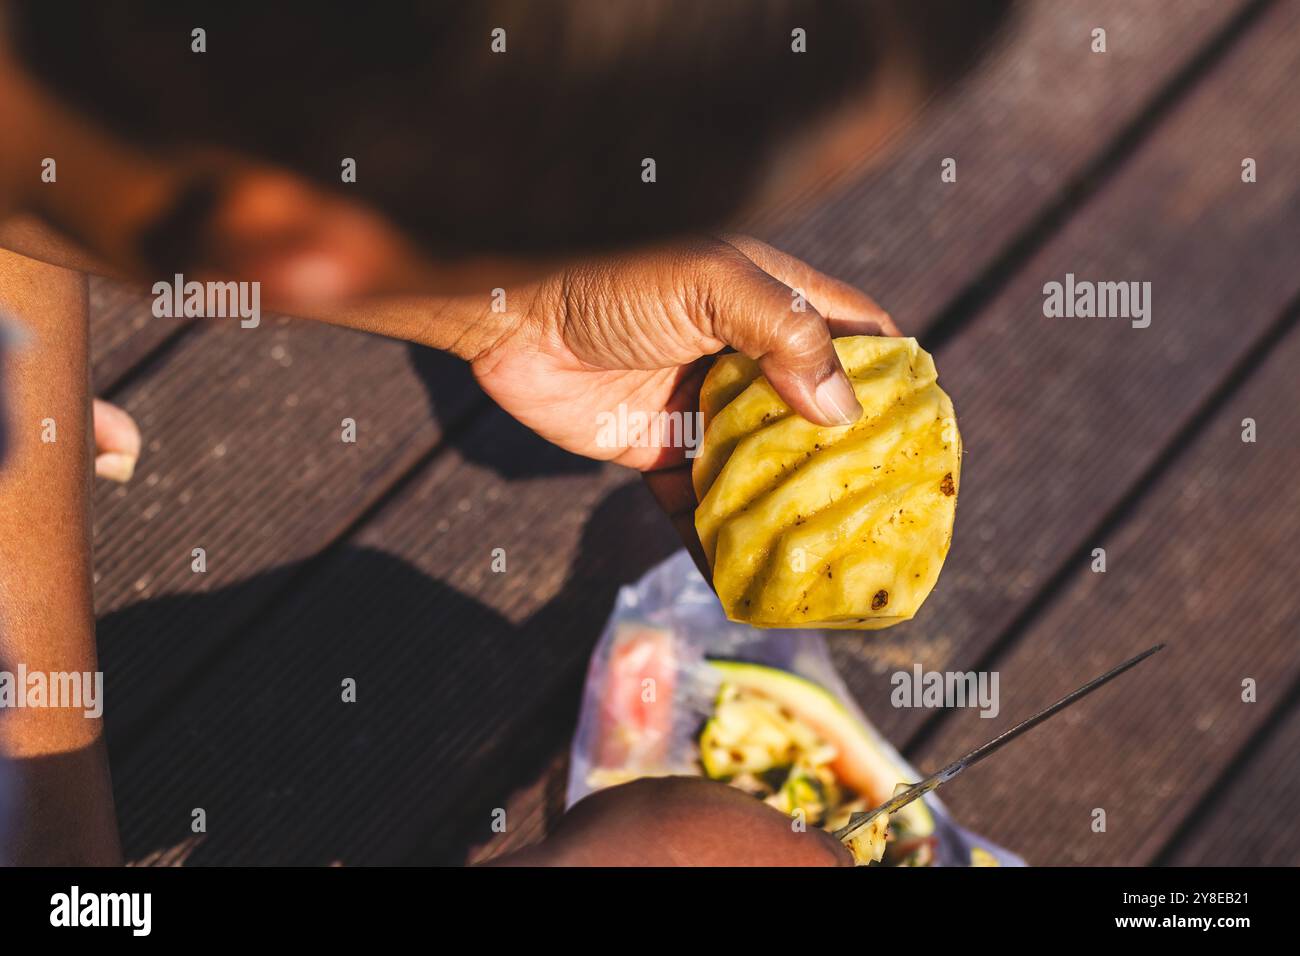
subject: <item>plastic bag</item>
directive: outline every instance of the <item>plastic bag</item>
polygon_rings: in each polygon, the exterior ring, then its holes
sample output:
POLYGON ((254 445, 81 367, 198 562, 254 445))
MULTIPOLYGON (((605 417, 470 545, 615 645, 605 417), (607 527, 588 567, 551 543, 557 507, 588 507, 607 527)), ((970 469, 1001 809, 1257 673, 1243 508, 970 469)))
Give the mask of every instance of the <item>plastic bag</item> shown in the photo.
MULTIPOLYGON (((680 551, 645 574, 635 585, 622 588, 589 666, 571 757, 567 794, 567 806, 600 788, 644 776, 701 774, 698 739, 701 727, 712 712, 723 677, 708 662, 713 659, 737 660, 781 669, 819 685, 836 698, 863 726, 883 755, 900 769, 900 780, 916 781, 921 777, 866 720, 835 670, 820 631, 762 630, 727 621, 715 595, 685 551, 680 551)), ((932 865, 1025 865, 1019 857, 956 826, 942 802, 930 794, 923 798, 935 822, 932 865)))

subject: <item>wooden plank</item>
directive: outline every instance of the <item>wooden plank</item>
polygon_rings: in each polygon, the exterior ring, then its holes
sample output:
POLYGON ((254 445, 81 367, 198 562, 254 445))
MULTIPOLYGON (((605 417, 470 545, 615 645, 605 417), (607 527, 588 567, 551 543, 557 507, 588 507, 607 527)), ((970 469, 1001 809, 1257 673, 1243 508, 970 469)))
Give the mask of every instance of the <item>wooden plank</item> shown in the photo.
POLYGON ((90 301, 90 331, 92 382, 96 395, 103 396, 115 388, 117 383, 159 345, 185 327, 187 320, 155 317, 152 313, 152 299, 140 290, 126 284, 92 276, 89 281, 90 301))
MULTIPOLYGON (((1300 486, 1292 479, 1300 454, 1300 331, 1292 316, 1290 333, 1254 376, 1224 405, 1124 524, 1106 537, 1107 573, 1080 567, 1066 588, 1025 635, 993 665, 1000 674, 1002 716, 980 721, 972 711, 950 715, 917 754, 921 767, 936 766, 1100 671, 1154 642, 1169 642, 1165 652, 981 766, 974 768, 944 796, 962 821, 1040 863, 1143 865, 1153 860, 1198 802, 1274 712, 1291 703, 1300 668, 1294 642, 1300 631, 1300 599, 1293 582, 1295 538, 1300 532, 1300 486), (1258 422, 1258 443, 1242 442, 1242 421, 1249 416, 1258 422), (1093 809, 1106 810, 1106 833, 1091 832, 1093 809), (1257 681, 1258 702, 1242 701, 1244 679, 1257 681)), ((1268 798, 1278 802, 1273 818, 1291 820, 1300 812, 1300 792, 1294 775, 1268 798)), ((1249 857, 1208 836, 1222 863, 1245 863, 1249 857)))
POLYGON ((299 565, 338 537, 434 446, 446 427, 482 401, 461 362, 439 354, 426 374, 437 377, 438 420, 434 417, 426 384, 408 360, 405 344, 312 323, 266 318, 258 329, 241 329, 236 322, 207 324, 185 339, 168 361, 115 397, 137 419, 145 439, 135 479, 126 487, 97 482, 95 508, 97 613, 101 658, 115 701, 108 724, 109 735, 123 735, 276 592, 299 565), (357 422, 356 443, 342 441, 344 418, 357 422), (206 572, 192 571, 194 548, 206 549, 206 572), (221 592, 227 597, 216 604, 193 601, 197 596, 221 592), (198 619, 191 613, 200 603, 208 609, 198 619))
POLYGON ((1300 866, 1300 829, 1294 825, 1300 808, 1300 707, 1292 705, 1276 726, 1270 729, 1244 762, 1228 770, 1225 791, 1214 794, 1213 804, 1203 813, 1191 815, 1185 823, 1185 831, 1173 853, 1164 852, 1158 860, 1179 866, 1249 865, 1260 866, 1300 866))
POLYGON ((1058 0, 1024 6, 1020 23, 979 71, 898 142, 897 152, 872 173, 828 197, 811 213, 804 209, 794 223, 760 229, 778 245, 873 295, 907 332, 921 333, 1062 195, 1094 184, 1080 181, 1129 124, 1227 24, 1255 5, 1204 0, 1152 8, 1119 0, 1058 0), (1098 26, 1107 29, 1108 52, 1091 53, 1091 31, 1098 26), (957 161, 957 183, 941 181, 941 161, 950 157, 957 161))
MULTIPOLYGON (((190 862, 364 863, 400 861, 443 820, 457 820, 447 844, 427 849, 433 861, 463 860, 468 844, 485 833, 520 769, 551 757, 535 740, 555 741, 572 726, 582 669, 619 587, 675 548, 676 537, 637 478, 614 466, 587 466, 540 440, 500 412, 491 413, 389 503, 269 616, 246 627, 239 643, 188 688, 138 746, 114 751, 119 814, 129 855, 139 859, 182 843, 193 806, 209 810, 209 838, 189 855, 190 862), (489 462, 494 455, 527 462, 544 477, 512 481, 489 462), (357 704, 342 704, 339 687, 346 676, 357 679, 357 704), (492 548, 505 548, 506 573, 492 572, 492 548), (500 780, 497 794, 483 784, 500 780)), ((172 610, 159 600, 140 605, 138 615, 162 614, 164 626, 139 616, 138 631, 182 634, 205 621, 257 580, 195 596, 172 610)))
POLYGON ((1106 189, 1033 258, 971 326, 936 355, 941 382, 954 398, 966 450, 954 542, 938 585, 916 619, 883 635, 839 636, 833 642, 841 670, 873 720, 900 745, 919 729, 925 714, 889 707, 889 674, 916 661, 936 670, 969 669, 1026 610, 1053 575, 1086 565, 1093 535, 1138 480, 1161 461, 1162 450, 1286 306, 1300 285, 1300 251, 1293 240, 1300 184, 1288 171, 1300 166, 1300 126, 1276 123, 1276 104, 1300 96, 1300 4, 1275 7, 1153 137, 1106 189), (1087 280, 1151 281, 1153 316, 1150 328, 1133 328, 1127 319, 1044 318, 1044 283, 1063 280, 1067 272, 1087 280), (1278 174, 1248 185, 1239 176, 1243 154, 1278 174))

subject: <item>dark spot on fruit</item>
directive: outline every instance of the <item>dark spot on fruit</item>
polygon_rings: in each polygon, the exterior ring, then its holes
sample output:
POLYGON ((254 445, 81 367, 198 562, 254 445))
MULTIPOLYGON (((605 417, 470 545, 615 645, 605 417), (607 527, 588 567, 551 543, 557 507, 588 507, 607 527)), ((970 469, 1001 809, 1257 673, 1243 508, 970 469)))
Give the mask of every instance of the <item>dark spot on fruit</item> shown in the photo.
POLYGON ((887 605, 889 597, 888 592, 882 589, 875 594, 872 599, 871 608, 874 611, 880 610, 887 605))
POLYGON ((940 486, 941 492, 946 496, 951 496, 955 494, 955 489, 952 474, 948 472, 941 481, 940 486))

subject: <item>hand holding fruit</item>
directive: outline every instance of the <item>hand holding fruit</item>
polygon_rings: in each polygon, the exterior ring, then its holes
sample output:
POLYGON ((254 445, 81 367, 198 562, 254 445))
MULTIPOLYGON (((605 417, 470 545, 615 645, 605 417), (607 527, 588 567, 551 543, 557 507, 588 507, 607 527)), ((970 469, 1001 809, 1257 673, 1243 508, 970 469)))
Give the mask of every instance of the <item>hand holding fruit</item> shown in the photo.
POLYGON ((647 472, 648 483, 699 560, 702 556, 692 520, 696 503, 683 448, 609 447, 598 442, 597 418, 602 412, 695 413, 707 364, 699 360, 730 347, 754 360, 779 396, 806 420, 826 426, 854 422, 862 411, 833 346, 831 336, 899 334, 890 317, 865 294, 755 239, 729 235, 578 264, 526 289, 508 290, 501 330, 485 347, 464 350, 482 387, 508 412, 546 439, 576 453, 617 462, 647 472))

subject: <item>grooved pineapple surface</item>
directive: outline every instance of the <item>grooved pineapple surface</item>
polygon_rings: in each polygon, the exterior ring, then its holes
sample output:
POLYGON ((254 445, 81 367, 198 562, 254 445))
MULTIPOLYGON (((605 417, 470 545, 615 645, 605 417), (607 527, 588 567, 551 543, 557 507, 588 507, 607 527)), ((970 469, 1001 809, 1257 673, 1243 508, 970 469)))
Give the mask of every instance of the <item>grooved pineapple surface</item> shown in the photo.
MULTIPOLYGON (((792 414, 763 378, 756 379, 717 412, 707 429, 696 465, 696 488, 702 495, 695 524, 713 567, 713 582, 729 618, 766 627, 882 628, 911 618, 933 587, 949 545, 960 474, 961 443, 951 401, 938 386, 933 360, 913 340, 861 336, 836 340, 835 346, 864 411, 852 426, 823 428, 792 414)), ((702 387, 703 404, 718 405, 711 395, 716 389, 733 390, 737 380, 725 358, 716 382, 711 374, 702 387)))

